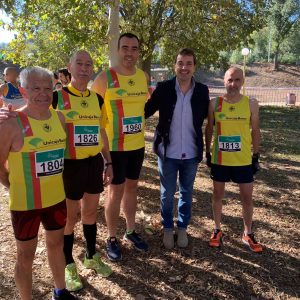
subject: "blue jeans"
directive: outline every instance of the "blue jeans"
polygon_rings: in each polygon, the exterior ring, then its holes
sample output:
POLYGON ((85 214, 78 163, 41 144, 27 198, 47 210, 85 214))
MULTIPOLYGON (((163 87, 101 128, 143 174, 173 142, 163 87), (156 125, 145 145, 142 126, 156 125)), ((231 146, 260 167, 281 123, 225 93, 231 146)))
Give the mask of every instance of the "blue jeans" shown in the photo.
POLYGON ((174 195, 176 191, 177 175, 179 172, 179 190, 178 213, 177 227, 179 228, 186 229, 189 223, 191 216, 192 194, 198 163, 199 162, 197 158, 183 160, 177 159, 165 158, 165 160, 158 158, 158 164, 160 176, 160 189, 161 211, 162 223, 165 229, 171 229, 174 227, 173 218, 173 211, 174 195))

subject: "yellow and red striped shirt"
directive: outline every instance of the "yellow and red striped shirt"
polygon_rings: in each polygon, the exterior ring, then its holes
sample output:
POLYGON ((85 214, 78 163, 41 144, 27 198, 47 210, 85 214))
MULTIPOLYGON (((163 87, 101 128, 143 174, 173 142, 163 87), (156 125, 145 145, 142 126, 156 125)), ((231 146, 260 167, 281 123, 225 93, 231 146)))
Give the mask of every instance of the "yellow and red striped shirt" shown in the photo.
POLYGON ((252 140, 250 128, 250 118, 251 116, 249 98, 244 95, 238 103, 229 103, 222 97, 216 98, 214 113, 215 124, 214 129, 214 141, 212 155, 212 163, 215 164, 227 166, 242 166, 251 164, 251 148, 252 140))
POLYGON ((8 157, 10 190, 10 201, 9 206, 11 210, 22 211, 45 208, 56 204, 64 200, 65 196, 62 174, 64 161, 64 152, 66 144, 66 134, 62 126, 56 111, 50 109, 51 117, 46 120, 37 120, 29 117, 22 112, 18 112, 17 120, 24 136, 24 142, 22 148, 17 152, 10 152, 8 157))
POLYGON ((81 96, 77 96, 76 89, 69 85, 68 90, 72 93, 62 90, 57 92, 58 96, 57 110, 61 111, 65 117, 67 136, 67 146, 65 154, 65 159, 82 159, 96 155, 102 151, 103 145, 100 132, 101 126, 102 114, 96 93, 88 90, 81 96))
POLYGON ((144 111, 145 104, 148 96, 148 88, 147 81, 144 71, 137 69, 135 75, 126 76, 118 74, 112 68, 107 71, 107 89, 105 95, 105 99, 106 117, 108 121, 106 125, 106 130, 109 142, 110 151, 128 151, 140 149, 145 146, 144 137, 144 128, 145 124, 144 111))

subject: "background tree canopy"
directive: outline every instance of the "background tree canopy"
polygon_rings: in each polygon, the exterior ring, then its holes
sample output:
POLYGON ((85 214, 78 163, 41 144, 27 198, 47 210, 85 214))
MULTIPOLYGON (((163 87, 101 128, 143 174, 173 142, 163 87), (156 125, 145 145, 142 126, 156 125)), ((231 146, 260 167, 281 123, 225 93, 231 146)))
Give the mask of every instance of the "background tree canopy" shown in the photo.
MULTIPOLYGON (((158 60, 162 65, 169 66, 173 64, 175 55, 179 48, 188 47, 195 50, 199 64, 207 66, 211 65, 220 66, 224 60, 228 58, 230 52, 241 45, 246 46, 257 44, 257 48, 266 48, 266 41, 261 39, 261 35, 250 34, 256 31, 265 30, 265 39, 268 39, 268 33, 265 27, 275 28, 273 24, 278 17, 278 10, 287 12, 284 16, 286 21, 294 24, 286 26, 284 30, 273 32, 274 53, 279 43, 278 54, 284 42, 284 38, 277 39, 277 33, 286 36, 288 31, 296 39, 299 34, 295 29, 299 21, 299 0, 277 1, 258 0, 247 1, 222 0, 192 0, 188 1, 178 0, 120 0, 119 12, 121 32, 129 31, 138 35, 141 40, 141 67, 149 73, 151 62, 158 60), (280 10, 280 2, 290 3, 284 6, 285 10, 280 10), (292 15, 288 12, 297 9, 298 13, 292 15)), ((0 7, 5 9, 12 17, 10 28, 18 32, 16 39, 11 42, 5 50, 6 58, 22 66, 33 65, 38 65, 53 69, 66 65, 68 58, 75 49, 84 48, 91 52, 97 67, 107 65, 108 59, 108 12, 112 1, 98 0, 27 0, 23 1, 5 0, 0 7)))

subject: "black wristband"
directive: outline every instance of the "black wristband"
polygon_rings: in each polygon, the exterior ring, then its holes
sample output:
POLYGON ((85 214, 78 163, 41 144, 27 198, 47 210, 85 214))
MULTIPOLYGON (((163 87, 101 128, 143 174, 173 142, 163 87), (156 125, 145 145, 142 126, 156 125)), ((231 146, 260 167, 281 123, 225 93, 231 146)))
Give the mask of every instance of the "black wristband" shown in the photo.
POLYGON ((260 153, 253 153, 252 157, 255 159, 259 159, 260 157, 260 153))
POLYGON ((105 165, 105 167, 109 167, 107 166, 112 165, 112 162, 106 162, 105 165))

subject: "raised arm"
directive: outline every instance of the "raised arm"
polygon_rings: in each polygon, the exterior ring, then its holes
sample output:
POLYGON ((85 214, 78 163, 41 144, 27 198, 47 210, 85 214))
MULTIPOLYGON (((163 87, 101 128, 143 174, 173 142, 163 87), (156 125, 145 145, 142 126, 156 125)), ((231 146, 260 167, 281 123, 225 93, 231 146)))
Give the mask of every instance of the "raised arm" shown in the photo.
POLYGON ((92 90, 97 93, 101 95, 104 100, 105 96, 105 95, 107 87, 107 81, 106 72, 101 72, 96 78, 93 83, 91 87, 91 91, 92 90))
POLYGON ((13 107, 12 104, 8 104, 8 106, 4 108, 0 108, 0 124, 5 123, 8 119, 13 118, 15 118, 17 116, 17 112, 13 111, 13 107))
POLYGON ((15 137, 13 122, 15 120, 9 120, 4 124, 0 125, 0 146, 1 144, 0 151, 0 183, 2 183, 5 187, 9 188, 10 187, 9 178, 9 173, 8 171, 6 162, 8 158, 9 153, 12 147, 13 141, 15 137))
POLYGON ((157 88, 154 90, 149 100, 146 102, 145 107, 145 118, 147 118, 153 115, 159 108, 160 94, 160 85, 158 84, 157 88))

